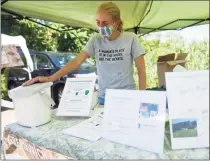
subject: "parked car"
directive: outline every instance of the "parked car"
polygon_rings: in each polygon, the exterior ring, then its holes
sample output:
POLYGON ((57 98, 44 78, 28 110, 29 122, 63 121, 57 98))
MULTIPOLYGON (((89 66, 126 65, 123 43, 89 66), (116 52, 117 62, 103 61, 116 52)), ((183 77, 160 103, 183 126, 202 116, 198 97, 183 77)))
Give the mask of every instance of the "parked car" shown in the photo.
MULTIPOLYGON (((29 50, 33 63, 34 67, 34 71, 31 72, 32 79, 33 78, 37 76, 49 76, 53 74, 63 67, 68 61, 76 57, 76 54, 72 53, 51 52, 40 52, 32 50, 29 50)), ((66 78, 70 78, 77 77, 77 74, 85 74, 96 73, 96 68, 95 63, 88 59, 78 68, 78 69, 74 71, 54 82, 51 88, 52 97, 56 104, 57 105, 59 104, 63 90, 66 80, 66 78)), ((12 89, 23 84, 23 83, 29 79, 28 73, 25 69, 27 65, 26 59, 25 58, 20 49, 19 51, 20 55, 22 59, 24 62, 25 66, 21 67, 17 67, 9 68, 7 69, 8 73, 8 89, 12 89)))

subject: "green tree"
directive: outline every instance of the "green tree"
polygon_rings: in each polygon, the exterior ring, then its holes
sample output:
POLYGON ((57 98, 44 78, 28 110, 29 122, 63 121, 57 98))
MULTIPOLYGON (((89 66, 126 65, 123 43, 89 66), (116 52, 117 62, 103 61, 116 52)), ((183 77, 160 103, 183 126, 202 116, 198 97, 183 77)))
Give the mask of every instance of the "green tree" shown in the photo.
MULTIPOLYGON (((164 42, 160 42, 160 40, 146 40, 142 38, 139 38, 139 40, 143 46, 146 52, 145 58, 147 79, 147 88, 158 87, 157 62, 159 56, 171 53, 186 53, 188 54, 186 60, 187 58, 186 69, 189 70, 209 70, 209 42, 207 41, 193 42, 189 44, 186 44, 183 38, 183 37, 173 35, 173 36, 168 38, 168 40, 164 42)), ((134 77, 136 81, 136 83, 138 79, 137 74, 136 68, 134 77)))
POLYGON ((12 18, 7 16, 7 19, 3 21, 2 25, 3 29, 3 33, 13 36, 22 35, 26 40, 27 45, 29 49, 31 49, 39 51, 57 51, 55 50, 66 52, 79 52, 87 42, 92 34, 94 33, 92 30, 83 28, 74 28, 67 26, 59 24, 42 21, 34 19, 31 20, 35 21, 40 22, 53 28, 57 30, 55 30, 51 29, 36 23, 24 19, 20 20, 16 20, 12 18), (60 32, 58 32, 63 30, 67 30, 69 31, 60 32))
POLYGON ((33 22, 26 20, 21 20, 12 26, 12 30, 10 34, 8 35, 14 36, 18 35, 22 35, 26 40, 27 45, 29 49, 31 49, 41 51, 46 51, 50 50, 51 51, 56 50, 57 46, 57 40, 58 32, 45 27, 37 24, 33 22))
POLYGON ((77 53, 81 51, 83 47, 87 42, 93 33, 91 30, 83 28, 79 28, 81 29, 74 29, 76 30, 71 29, 68 31, 63 32, 59 34, 57 42, 58 46, 57 50, 59 51, 72 52, 77 52, 77 53))

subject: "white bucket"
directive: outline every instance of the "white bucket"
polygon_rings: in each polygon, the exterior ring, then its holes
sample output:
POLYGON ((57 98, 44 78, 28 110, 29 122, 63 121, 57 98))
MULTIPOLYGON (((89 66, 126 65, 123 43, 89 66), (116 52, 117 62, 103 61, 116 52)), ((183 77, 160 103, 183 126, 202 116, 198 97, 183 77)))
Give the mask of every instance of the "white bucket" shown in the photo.
POLYGON ((30 127, 34 127, 42 125, 50 121, 51 119, 51 108, 53 104, 54 106, 54 102, 51 97, 50 92, 50 86, 52 85, 52 81, 47 83, 39 83, 29 86, 25 86, 27 87, 20 86, 16 88, 9 91, 8 93, 9 97, 13 100, 16 116, 17 121, 20 125, 30 127))

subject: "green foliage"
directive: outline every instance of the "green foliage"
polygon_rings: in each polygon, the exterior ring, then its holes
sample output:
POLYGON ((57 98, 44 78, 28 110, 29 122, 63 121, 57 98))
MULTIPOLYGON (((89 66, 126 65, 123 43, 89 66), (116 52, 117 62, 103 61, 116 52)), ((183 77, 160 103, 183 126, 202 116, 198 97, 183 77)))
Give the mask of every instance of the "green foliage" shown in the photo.
POLYGON ((37 24, 33 22, 26 20, 19 20, 21 21, 17 21, 12 27, 12 31, 9 34, 9 35, 14 36, 18 35, 22 35, 26 40, 27 45, 29 49, 31 49, 41 51, 52 51, 56 50, 57 46, 57 40, 58 32, 37 24))
POLYGON ((189 70, 209 70, 209 42, 205 41, 197 43, 193 42, 193 43, 189 45, 189 47, 186 51, 186 53, 189 53, 188 58, 188 63, 186 64, 186 68, 189 70))
POLYGON ((78 29, 66 31, 59 34, 57 42, 58 42, 58 46, 57 50, 59 51, 70 52, 75 52, 79 53, 82 49, 83 47, 87 42, 93 33, 90 30, 82 28, 83 29, 78 29))
POLYGON ((21 35, 26 39, 27 47, 34 50, 41 51, 55 51, 57 50, 63 52, 79 52, 83 49, 82 48, 87 42, 93 33, 91 30, 83 28, 76 29, 71 27, 59 24, 51 23, 43 21, 32 19, 34 21, 41 22, 41 23, 49 26, 58 30, 60 31, 57 31, 27 20, 15 20, 10 18, 8 21, 4 20, 2 26, 3 30, 2 33, 13 36, 21 35), (68 30, 64 32, 58 32, 63 30, 68 30))
POLYGON ((7 96, 7 91, 8 91, 6 83, 7 81, 7 70, 4 70, 4 72, 1 71, 1 98, 6 98, 7 96))
POLYGON ((173 137, 175 138, 188 137, 195 137, 199 134, 197 134, 197 129, 190 129, 184 130, 185 129, 178 131, 177 131, 173 133, 173 137))
MULTIPOLYGON (((189 70, 209 70, 209 46, 208 41, 194 42, 191 43, 187 45, 184 41, 182 37, 177 37, 172 39, 172 38, 165 42, 160 42, 160 40, 145 40, 141 38, 139 40, 144 48, 146 52, 145 59, 146 66, 147 82, 147 88, 159 87, 158 86, 157 63, 158 56, 159 56, 171 53, 187 53, 188 55, 186 59, 189 61, 186 64, 186 69, 189 70)), ((136 84, 138 88, 138 77, 137 72, 135 67, 134 73, 135 71, 134 79, 135 77, 136 84)))

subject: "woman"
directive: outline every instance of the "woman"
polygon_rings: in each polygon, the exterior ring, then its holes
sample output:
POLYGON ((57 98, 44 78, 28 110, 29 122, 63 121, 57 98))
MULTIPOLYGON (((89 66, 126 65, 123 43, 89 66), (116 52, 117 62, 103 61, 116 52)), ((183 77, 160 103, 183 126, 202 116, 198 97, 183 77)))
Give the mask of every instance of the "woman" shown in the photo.
POLYGON ((127 32, 123 32, 122 27, 122 21, 120 15, 120 11, 118 7, 114 3, 110 2, 105 2, 99 6, 96 15, 96 21, 99 32, 99 34, 93 35, 84 48, 80 53, 75 59, 69 61, 64 67, 54 74, 48 77, 37 77, 24 83, 24 85, 28 85, 32 84, 36 82, 44 82, 55 81, 66 74, 75 70, 89 57, 94 56, 96 57, 96 62, 99 81, 99 100, 100 104, 103 104, 105 96, 105 91, 107 88, 112 89, 136 89, 135 82, 133 76, 133 61, 134 59, 137 68, 139 80, 139 90, 146 90, 146 83, 145 64, 143 55, 145 54, 144 50, 141 46, 136 35, 133 33, 127 32))

